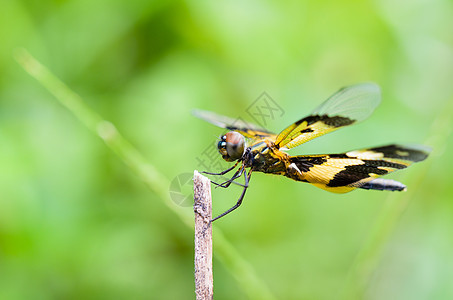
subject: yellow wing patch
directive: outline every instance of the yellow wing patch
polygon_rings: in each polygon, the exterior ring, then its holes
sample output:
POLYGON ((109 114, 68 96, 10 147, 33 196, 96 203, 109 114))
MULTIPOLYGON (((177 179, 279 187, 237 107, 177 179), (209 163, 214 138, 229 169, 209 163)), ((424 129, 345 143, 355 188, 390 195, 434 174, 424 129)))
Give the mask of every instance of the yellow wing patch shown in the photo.
POLYGON ((428 154, 428 150, 424 148, 393 145, 361 150, 352 151, 341 154, 319 155, 293 156, 289 158, 290 162, 288 177, 293 179, 310 183, 318 187, 332 192, 341 193, 352 191, 353 189, 361 187, 379 177, 400 169, 405 168, 411 164, 425 159, 428 154))
POLYGON ((275 143, 279 149, 290 149, 315 138, 333 131, 340 128, 354 123, 355 121, 348 118, 339 116, 331 117, 325 115, 321 116, 310 116, 300 120, 282 131, 277 137, 275 143))

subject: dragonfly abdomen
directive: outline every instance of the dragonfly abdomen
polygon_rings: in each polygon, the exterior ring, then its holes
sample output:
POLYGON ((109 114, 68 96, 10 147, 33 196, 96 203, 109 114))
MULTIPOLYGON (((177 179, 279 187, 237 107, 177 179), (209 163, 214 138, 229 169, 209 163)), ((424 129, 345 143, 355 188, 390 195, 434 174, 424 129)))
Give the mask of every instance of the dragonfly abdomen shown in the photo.
POLYGON ((360 188, 365 189, 382 190, 393 191, 405 191, 407 187, 403 184, 395 180, 378 178, 368 182, 361 186, 360 187, 360 188))

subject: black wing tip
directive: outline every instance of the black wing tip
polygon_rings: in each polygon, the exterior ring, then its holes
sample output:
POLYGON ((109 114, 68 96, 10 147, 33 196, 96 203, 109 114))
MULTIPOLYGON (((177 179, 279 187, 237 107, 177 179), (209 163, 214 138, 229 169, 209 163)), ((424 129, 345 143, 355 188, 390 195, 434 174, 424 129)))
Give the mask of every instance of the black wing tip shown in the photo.
POLYGON ((399 159, 406 160, 414 162, 424 161, 429 155, 432 150, 432 148, 428 146, 415 144, 413 145, 406 145, 393 144, 384 146, 376 147, 369 150, 383 153, 386 157, 399 159))
POLYGON ((404 150, 407 150, 412 154, 409 156, 415 160, 412 161, 417 162, 422 161, 426 159, 432 151, 433 150, 430 146, 414 144, 415 145, 402 145, 398 147, 400 147, 404 150))

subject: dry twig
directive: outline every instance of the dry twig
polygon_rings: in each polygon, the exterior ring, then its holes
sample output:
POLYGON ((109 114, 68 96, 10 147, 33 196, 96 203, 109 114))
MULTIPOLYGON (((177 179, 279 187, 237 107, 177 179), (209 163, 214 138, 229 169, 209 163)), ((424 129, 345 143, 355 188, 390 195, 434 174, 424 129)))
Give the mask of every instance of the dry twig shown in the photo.
POLYGON ((196 299, 199 300, 203 299, 204 300, 213 298, 213 284, 212 261, 212 227, 210 221, 212 217, 212 213, 210 180, 200 174, 196 171, 194 171, 194 201, 195 223, 195 285, 196 299))

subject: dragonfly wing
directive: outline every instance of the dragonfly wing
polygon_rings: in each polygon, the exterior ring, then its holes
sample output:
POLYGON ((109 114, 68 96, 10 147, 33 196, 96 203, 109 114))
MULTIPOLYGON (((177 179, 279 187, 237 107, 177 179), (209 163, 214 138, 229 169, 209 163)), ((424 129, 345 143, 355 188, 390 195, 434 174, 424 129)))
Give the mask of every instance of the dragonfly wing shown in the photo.
POLYGON ((275 141, 276 135, 259 126, 252 123, 247 122, 239 118, 235 119, 231 118, 208 111, 200 110, 192 110, 193 115, 199 118, 219 127, 227 129, 232 131, 236 131, 248 138, 269 138, 275 141))
POLYGON ((364 83, 347 87, 341 89, 314 110, 311 115, 300 120, 294 123, 282 131, 277 137, 275 143, 279 149, 290 149, 315 138, 345 126, 362 121, 368 117, 380 103, 380 87, 373 83, 364 83))
MULTIPOLYGON (((356 150, 341 154, 313 155, 294 156, 290 157, 290 163, 288 172, 291 178, 297 180, 304 181, 331 192, 342 193, 348 192, 366 185, 364 188, 379 189, 391 189, 391 181, 386 182, 390 185, 386 188, 382 188, 386 183, 378 181, 373 184, 366 184, 379 177, 400 169, 404 169, 413 163, 424 160, 428 155, 430 150, 426 147, 422 146, 411 146, 389 145, 370 149, 356 150)), ((394 184, 395 188, 392 190, 402 190, 401 185, 394 184)))

